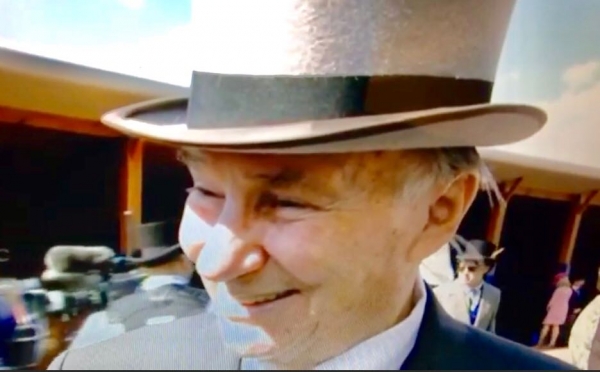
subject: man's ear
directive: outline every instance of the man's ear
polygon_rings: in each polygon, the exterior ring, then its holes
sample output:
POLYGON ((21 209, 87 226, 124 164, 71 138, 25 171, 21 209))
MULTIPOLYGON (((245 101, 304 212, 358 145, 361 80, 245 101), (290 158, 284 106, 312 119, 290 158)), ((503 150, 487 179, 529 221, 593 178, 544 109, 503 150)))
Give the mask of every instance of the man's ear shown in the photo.
POLYGON ((458 176, 449 184, 443 185, 433 192, 429 208, 428 221, 425 225, 416 245, 411 249, 409 261, 421 261, 439 249, 454 237, 463 219, 477 195, 480 183, 480 175, 476 172, 465 172, 458 176))

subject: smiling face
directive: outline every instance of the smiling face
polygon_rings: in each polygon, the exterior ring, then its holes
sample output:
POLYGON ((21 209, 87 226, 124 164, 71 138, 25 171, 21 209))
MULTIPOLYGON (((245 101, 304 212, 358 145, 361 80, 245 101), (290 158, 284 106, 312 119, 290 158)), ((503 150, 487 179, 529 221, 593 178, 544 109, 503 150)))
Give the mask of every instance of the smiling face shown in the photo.
POLYGON ((357 155, 290 156, 243 155, 196 152, 185 157, 195 185, 189 191, 188 207, 209 226, 207 242, 200 254, 197 267, 219 315, 228 318, 229 324, 254 326, 265 334, 271 342, 260 347, 260 352, 277 365, 291 368, 313 366, 393 326, 409 313, 419 262, 449 240, 453 235, 477 188, 477 177, 464 177, 450 185, 432 186, 413 195, 410 201, 397 198, 411 171, 421 160, 417 155, 393 153, 374 153, 357 155))

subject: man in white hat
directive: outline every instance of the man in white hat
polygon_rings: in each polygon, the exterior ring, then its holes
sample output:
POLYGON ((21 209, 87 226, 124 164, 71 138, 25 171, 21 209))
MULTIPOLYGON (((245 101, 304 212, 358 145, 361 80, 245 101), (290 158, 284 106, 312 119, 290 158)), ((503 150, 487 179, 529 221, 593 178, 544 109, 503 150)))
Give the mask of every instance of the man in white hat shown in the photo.
POLYGON ((212 300, 207 314, 137 330, 105 343, 63 354, 52 364, 52 369, 541 369, 571 368, 536 352, 456 322, 443 311, 418 275, 420 262, 452 238, 482 184, 482 162, 474 147, 505 144, 527 138, 542 128, 546 114, 530 106, 489 104, 497 64, 513 6, 512 1, 449 0, 437 1, 409 0, 223 0, 195 2, 194 36, 189 55, 197 57, 189 98, 152 101, 110 112, 102 120, 123 133, 179 148, 182 161, 188 166, 193 179, 180 233, 184 251, 200 250, 196 266, 212 300))

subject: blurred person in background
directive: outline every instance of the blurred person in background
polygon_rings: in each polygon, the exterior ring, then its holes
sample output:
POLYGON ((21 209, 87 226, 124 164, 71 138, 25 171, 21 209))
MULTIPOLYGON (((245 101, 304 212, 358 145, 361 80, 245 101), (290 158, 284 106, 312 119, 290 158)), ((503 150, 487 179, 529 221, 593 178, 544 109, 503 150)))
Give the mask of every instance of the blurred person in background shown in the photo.
POLYGON ((17 326, 17 322, 12 310, 12 307, 5 297, 0 294, 0 367, 4 366, 9 351, 8 347, 8 343, 12 338, 14 334, 15 330, 17 326))
POLYGON ((575 321, 572 327, 568 343, 569 352, 571 357, 571 362, 578 368, 584 370, 600 370, 600 296, 597 296, 594 300, 587 305, 581 312, 575 321))
POLYGON ((565 323, 561 328, 560 334, 557 343, 558 348, 568 345, 568 340, 569 340, 572 328, 577 318, 585 306, 585 294, 584 292, 585 280, 580 279, 574 281, 572 285, 572 295, 569 301, 569 307, 567 319, 565 323))
POLYGON ((152 223, 140 226, 140 240, 145 247, 135 251, 128 261, 137 267, 137 272, 142 279, 133 293, 110 302, 106 310, 90 315, 79 330, 69 349, 79 348, 119 336, 124 333, 132 331, 142 327, 159 323, 166 323, 203 312, 208 301, 205 292, 190 287, 190 282, 194 269, 194 264, 185 256, 179 244, 173 244, 176 239, 174 232, 171 234, 167 233, 169 225, 164 223, 152 223))
POLYGON ((562 274, 558 279, 555 289, 550 299, 546 308, 547 311, 545 319, 543 321, 543 325, 536 348, 545 348, 543 347, 555 348, 561 331, 561 327, 566 323, 569 313, 569 305, 573 292, 571 283, 567 274, 562 274), (550 335, 549 343, 546 345, 546 340, 550 335))
POLYGON ((445 284, 434 289, 437 299, 447 312, 454 318, 462 322, 495 334, 496 318, 500 306, 501 294, 499 289, 485 282, 485 276, 495 265, 497 257, 501 251, 492 243, 482 240, 472 240, 464 244, 465 252, 459 253, 457 257, 458 263, 458 278, 452 282, 445 284))

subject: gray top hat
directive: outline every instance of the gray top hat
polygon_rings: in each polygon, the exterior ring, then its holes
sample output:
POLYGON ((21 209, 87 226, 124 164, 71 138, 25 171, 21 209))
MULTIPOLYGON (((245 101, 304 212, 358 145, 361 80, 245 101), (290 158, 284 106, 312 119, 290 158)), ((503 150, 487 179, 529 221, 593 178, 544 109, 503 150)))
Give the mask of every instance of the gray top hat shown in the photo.
POLYGON ((220 151, 275 153, 317 153, 474 146, 494 146, 523 140, 540 130, 546 120, 545 112, 533 107, 513 104, 490 104, 495 74, 515 1, 448 0, 436 1, 410 0, 220 0, 195 2, 189 45, 189 55, 194 64, 190 96, 146 102, 112 111, 103 117, 104 123, 127 134, 167 144, 196 146, 220 151))
POLYGON ((158 222, 143 224, 137 228, 138 240, 138 246, 130 258, 130 261, 140 266, 153 266, 160 265, 183 253, 179 244, 177 244, 176 229, 176 224, 172 221, 158 222))

